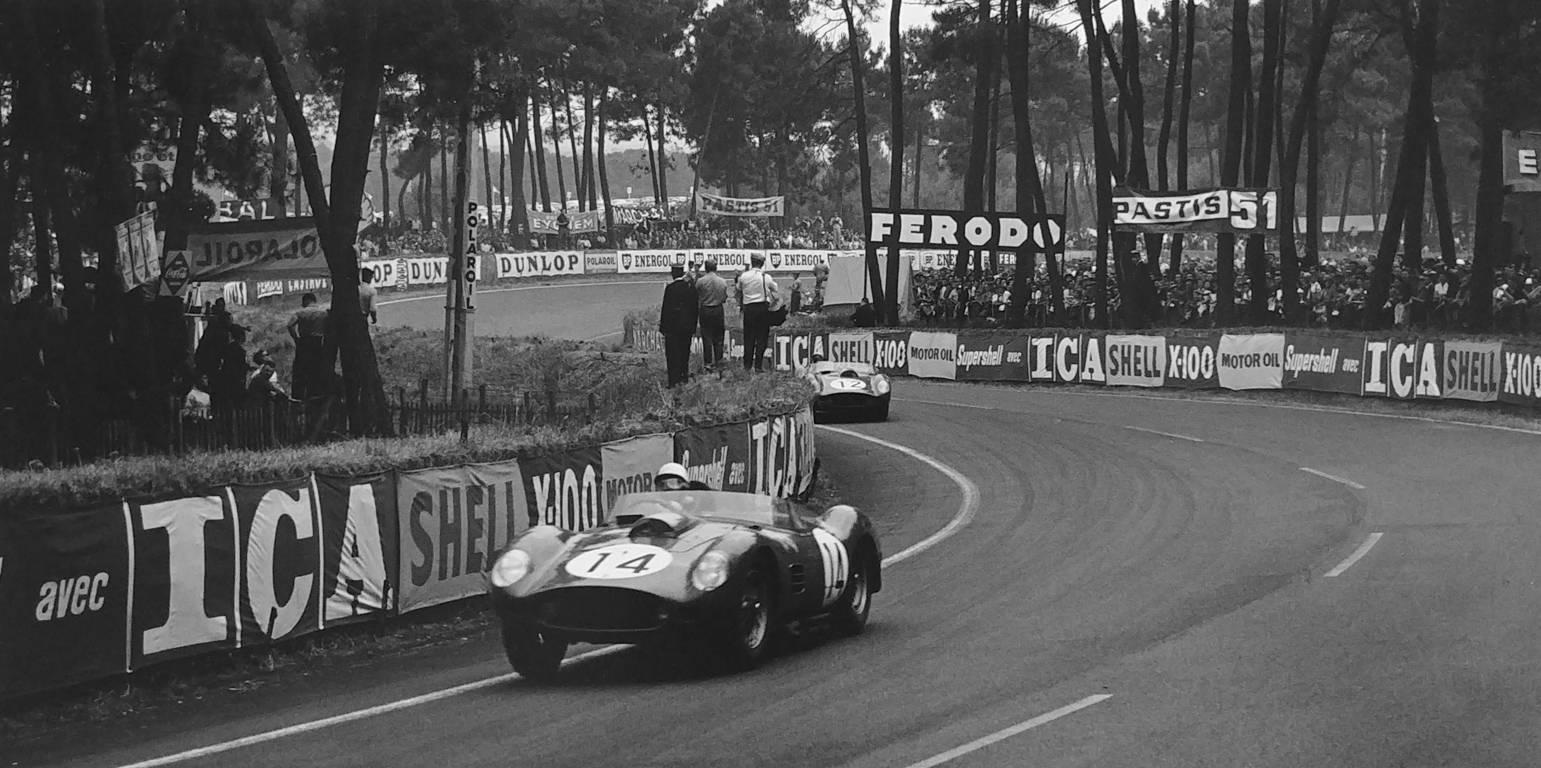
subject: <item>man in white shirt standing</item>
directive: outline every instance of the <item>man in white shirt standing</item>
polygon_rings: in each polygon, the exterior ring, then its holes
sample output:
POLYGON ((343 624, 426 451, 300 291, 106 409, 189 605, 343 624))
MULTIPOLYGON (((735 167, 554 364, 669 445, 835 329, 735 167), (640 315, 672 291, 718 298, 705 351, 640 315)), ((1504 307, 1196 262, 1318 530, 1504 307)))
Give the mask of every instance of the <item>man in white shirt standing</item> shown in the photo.
POLYGON ((772 306, 779 304, 779 292, 775 281, 763 271, 764 255, 756 254, 750 257, 751 266, 737 277, 737 292, 742 311, 744 340, 744 370, 762 371, 767 350, 770 327, 768 314, 772 306))

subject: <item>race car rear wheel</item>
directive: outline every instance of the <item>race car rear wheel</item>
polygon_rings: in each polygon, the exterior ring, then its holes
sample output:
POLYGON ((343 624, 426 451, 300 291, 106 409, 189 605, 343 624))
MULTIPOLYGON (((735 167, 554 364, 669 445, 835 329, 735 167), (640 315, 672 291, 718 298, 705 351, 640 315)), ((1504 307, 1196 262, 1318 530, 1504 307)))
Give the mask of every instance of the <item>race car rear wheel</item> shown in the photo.
POLYGON ((549 681, 556 676, 567 649, 568 642, 541 633, 533 629, 505 623, 502 634, 505 653, 513 669, 524 678, 536 681, 549 681))
POLYGON ((773 597, 767 575, 758 567, 746 573, 739 588, 739 593, 721 630, 719 649, 723 659, 730 668, 742 670, 755 667, 768 656, 772 638, 773 597))
POLYGON ((871 598, 872 570, 875 566, 870 554, 865 551, 857 559, 849 574, 845 591, 832 614, 832 621, 837 630, 849 635, 857 635, 863 631, 867 622, 871 607, 871 598))

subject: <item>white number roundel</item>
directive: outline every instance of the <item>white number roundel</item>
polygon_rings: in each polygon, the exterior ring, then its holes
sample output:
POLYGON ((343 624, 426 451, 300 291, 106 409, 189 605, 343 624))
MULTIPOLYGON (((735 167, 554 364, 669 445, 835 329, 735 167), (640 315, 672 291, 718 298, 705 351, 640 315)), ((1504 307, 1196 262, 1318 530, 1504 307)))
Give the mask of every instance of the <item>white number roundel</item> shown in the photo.
POLYGON ((628 543, 610 545, 586 551, 570 559, 564 569, 571 575, 582 578, 609 580, 635 578, 659 572, 672 563, 672 556, 668 551, 652 545, 628 543))
POLYGON ((862 390, 866 388, 866 384, 862 381, 858 379, 843 378, 831 379, 829 383, 831 388, 840 390, 853 391, 862 390))
POLYGON ((850 565, 845 546, 835 535, 821 528, 813 528, 813 535, 819 550, 824 580, 824 587, 822 604, 826 607, 834 603, 844 588, 850 565))

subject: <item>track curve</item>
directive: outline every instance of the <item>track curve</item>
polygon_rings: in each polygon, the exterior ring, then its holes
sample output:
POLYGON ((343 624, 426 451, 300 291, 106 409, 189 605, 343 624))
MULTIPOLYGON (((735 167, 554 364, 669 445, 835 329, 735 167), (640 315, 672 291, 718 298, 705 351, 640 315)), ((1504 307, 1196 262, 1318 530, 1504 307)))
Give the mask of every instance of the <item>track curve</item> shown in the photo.
MULTIPOLYGON (((893 421, 851 429, 926 452, 966 475, 979 489, 979 510, 969 526, 888 571, 867 635, 799 650, 747 675, 701 678, 662 671, 632 650, 571 666, 555 687, 511 682, 185 764, 754 766, 761 765, 909 766, 946 754, 949 766, 1529 765, 1541 746, 1541 668, 1533 617, 1541 614, 1537 584, 1541 477, 1531 469, 1538 435, 1362 416, 1030 388, 978 387, 904 381, 897 387, 893 421), (1110 697, 1029 731, 1038 716, 1095 694, 1110 697), (1373 531, 1385 536, 1350 567, 1326 579, 1373 531)), ((22 764, 118 765, 505 673, 494 639, 479 636, 457 645, 203 705, 197 713, 82 733, 73 744, 39 751, 22 764)), ((858 437, 821 429, 821 455, 844 496, 873 509, 890 553, 930 536, 951 517, 960 493, 941 473, 858 437)))

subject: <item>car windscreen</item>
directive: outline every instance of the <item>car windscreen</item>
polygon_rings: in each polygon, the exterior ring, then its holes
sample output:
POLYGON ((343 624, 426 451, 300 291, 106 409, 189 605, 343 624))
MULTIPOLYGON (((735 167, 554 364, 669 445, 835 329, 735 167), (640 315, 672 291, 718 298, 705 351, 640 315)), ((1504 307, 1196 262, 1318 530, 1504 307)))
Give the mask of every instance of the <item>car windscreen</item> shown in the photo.
POLYGON ((814 365, 812 369, 815 373, 824 374, 842 374, 848 370, 860 375, 872 375, 876 373, 875 369, 869 364, 852 362, 842 363, 821 362, 814 365))
POLYGON ((786 516, 786 502, 764 495, 732 492, 681 490, 627 494, 618 498, 612 506, 611 521, 625 524, 656 513, 669 511, 697 516, 719 517, 760 525, 779 525, 777 518, 786 516))

